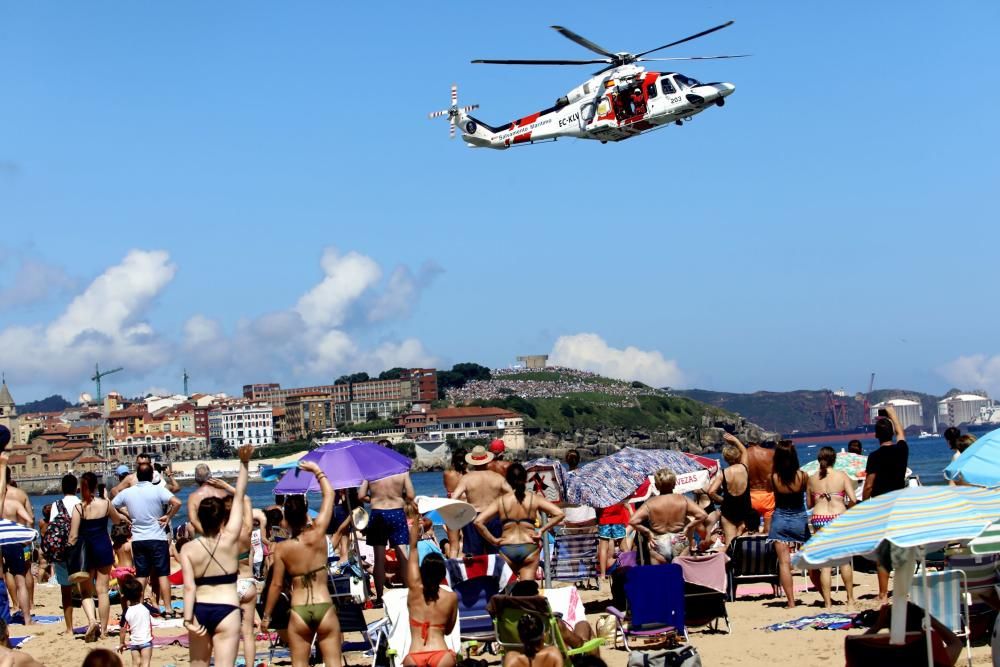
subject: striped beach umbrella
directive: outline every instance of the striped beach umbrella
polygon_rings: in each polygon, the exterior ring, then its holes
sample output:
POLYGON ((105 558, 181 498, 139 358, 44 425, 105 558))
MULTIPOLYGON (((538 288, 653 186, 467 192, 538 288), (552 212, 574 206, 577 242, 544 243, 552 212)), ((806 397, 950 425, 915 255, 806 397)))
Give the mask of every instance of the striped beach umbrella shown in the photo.
POLYGON ((798 567, 814 568, 832 565, 858 555, 871 555, 885 539, 897 547, 937 546, 955 542, 968 542, 981 535, 1000 515, 1000 494, 993 490, 971 487, 923 486, 910 487, 861 502, 840 515, 811 538, 795 556, 794 561, 798 567))
POLYGON ((671 470, 678 477, 675 492, 685 492, 702 486, 708 478, 708 471, 704 465, 678 451, 666 450, 639 449, 627 447, 618 452, 591 462, 567 474, 565 499, 568 504, 584 505, 596 508, 606 508, 621 502, 633 494, 648 476, 663 468, 671 470))
POLYGON ((37 537, 37 533, 33 528, 26 527, 11 521, 0 519, 0 545, 17 544, 31 542, 37 537))

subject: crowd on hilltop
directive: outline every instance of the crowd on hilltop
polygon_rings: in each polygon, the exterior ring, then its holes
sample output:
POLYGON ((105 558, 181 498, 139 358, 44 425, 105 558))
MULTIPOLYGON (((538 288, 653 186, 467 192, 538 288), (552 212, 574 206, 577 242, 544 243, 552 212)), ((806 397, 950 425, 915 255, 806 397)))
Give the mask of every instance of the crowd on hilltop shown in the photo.
POLYGON ((457 404, 466 403, 476 400, 490 400, 501 399, 514 395, 524 398, 564 398, 572 394, 598 392, 602 394, 624 398, 655 395, 668 395, 665 391, 642 385, 636 385, 626 382, 610 381, 594 373, 562 367, 547 367, 543 369, 500 369, 492 371, 492 377, 488 380, 471 380, 462 386, 448 390, 446 399, 457 404), (523 377, 538 373, 549 373, 558 374, 559 378, 542 380, 523 377))

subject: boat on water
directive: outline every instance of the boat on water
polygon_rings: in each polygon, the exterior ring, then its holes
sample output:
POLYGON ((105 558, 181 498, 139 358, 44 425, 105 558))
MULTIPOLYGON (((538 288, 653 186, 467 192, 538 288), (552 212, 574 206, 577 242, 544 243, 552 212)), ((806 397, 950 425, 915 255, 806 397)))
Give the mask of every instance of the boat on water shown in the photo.
POLYGON ((862 425, 853 428, 824 430, 807 432, 795 431, 783 435, 783 437, 802 444, 818 444, 846 442, 855 439, 862 441, 874 440, 874 425, 862 425))

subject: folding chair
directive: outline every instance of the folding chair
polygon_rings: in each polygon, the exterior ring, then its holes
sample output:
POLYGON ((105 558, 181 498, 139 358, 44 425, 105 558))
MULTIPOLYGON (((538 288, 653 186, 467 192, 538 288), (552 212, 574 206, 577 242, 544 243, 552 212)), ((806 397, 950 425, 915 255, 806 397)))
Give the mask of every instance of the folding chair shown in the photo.
POLYGON ((973 555, 967 548, 949 553, 946 557, 945 568, 962 570, 966 576, 966 583, 970 601, 969 608, 971 641, 975 641, 983 637, 988 637, 992 631, 997 614, 996 610, 998 601, 998 587, 1000 580, 1000 555, 996 554, 973 555))
POLYGON ((766 543, 766 537, 762 535, 736 537, 730 545, 727 551, 730 559, 727 570, 727 584, 729 601, 735 601, 737 587, 741 584, 762 582, 769 583, 775 586, 779 585, 777 554, 772 543, 766 543))
POLYGON ((969 665, 972 666, 969 608, 969 596, 965 574, 962 570, 953 570, 919 572, 915 574, 911 586, 911 600, 936 619, 958 637, 963 638, 969 665))
POLYGON ((468 642, 465 648, 470 649, 482 642, 491 643, 497 640, 493 620, 488 610, 489 601, 500 592, 500 583, 498 578, 491 576, 480 576, 467 580, 454 582, 451 587, 458 597, 458 619, 461 642, 468 642))
POLYGON ((682 568, 684 579, 685 621, 686 628, 699 627, 707 627, 714 632, 720 631, 719 619, 725 620, 727 634, 731 632, 731 627, 726 606, 727 588, 727 555, 721 552, 703 555, 679 556, 673 562, 682 568))
POLYGON ((528 614, 540 617, 545 629, 544 644, 557 647, 563 656, 566 667, 570 667, 573 656, 592 652, 604 644, 604 637, 593 638, 576 648, 569 648, 566 644, 559 627, 560 621, 552 611, 547 599, 543 596, 523 597, 519 596, 495 595, 489 603, 488 610, 494 621, 496 637, 502 653, 510 652, 522 652, 523 644, 517 632, 517 626, 521 616, 528 614))
POLYGON ((565 528, 555 535, 552 551, 551 574, 551 581, 565 581, 571 583, 597 581, 597 564, 598 538, 597 525, 578 528, 565 528))
POLYGON ((663 636, 667 640, 678 635, 687 637, 685 622, 685 606, 683 573, 679 565, 671 563, 631 568, 626 575, 625 590, 628 603, 627 613, 609 605, 606 610, 616 618, 618 630, 622 635, 626 650, 632 651, 628 638, 663 636))

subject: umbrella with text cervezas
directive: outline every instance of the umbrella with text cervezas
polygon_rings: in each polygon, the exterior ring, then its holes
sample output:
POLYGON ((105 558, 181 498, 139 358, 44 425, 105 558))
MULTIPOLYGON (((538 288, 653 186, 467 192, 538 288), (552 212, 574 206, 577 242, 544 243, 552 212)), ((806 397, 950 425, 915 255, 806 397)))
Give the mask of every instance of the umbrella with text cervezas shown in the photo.
MULTIPOLYGON (((327 476, 334 490, 359 487, 363 481, 374 481, 409 471, 413 463, 409 458, 386 447, 370 442, 352 440, 322 445, 304 455, 301 460, 316 462, 327 476)), ((274 488, 274 494, 301 494, 321 491, 313 473, 295 469, 287 472, 274 488)))
MULTIPOLYGON (((957 542, 968 542, 978 536, 1000 516, 1000 494, 993 490, 970 487, 923 486, 909 487, 870 499, 853 506, 814 535, 793 558, 793 566, 809 569, 824 567, 846 562, 854 555, 873 555, 883 542, 889 542, 895 574, 890 643, 902 644, 905 635, 906 601, 916 562, 923 559, 925 549, 957 542)), ((930 657, 930 630, 928 622, 925 626, 930 657)))

